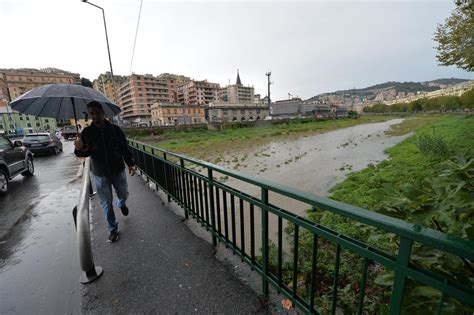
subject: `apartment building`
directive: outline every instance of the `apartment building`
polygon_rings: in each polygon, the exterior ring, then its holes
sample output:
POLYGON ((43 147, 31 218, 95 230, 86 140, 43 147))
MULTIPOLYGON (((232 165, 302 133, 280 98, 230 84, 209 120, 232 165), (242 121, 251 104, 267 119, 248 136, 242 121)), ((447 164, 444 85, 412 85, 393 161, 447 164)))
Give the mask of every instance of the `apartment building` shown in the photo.
POLYGON ((220 93, 220 97, 221 101, 226 102, 237 104, 240 103, 245 103, 247 104, 256 102, 255 98, 254 87, 246 86, 242 84, 240 76, 237 69, 237 74, 236 83, 233 85, 229 85, 221 89, 220 93))
POLYGON ((109 71, 104 73, 100 74, 98 78, 93 81, 93 88, 98 91, 102 93, 109 99, 117 103, 118 96, 118 91, 117 93, 117 99, 115 99, 114 88, 115 83, 115 88, 117 92, 119 87, 125 83, 128 79, 128 76, 114 75, 114 82, 113 82, 109 71))
POLYGON ((152 125, 156 126, 171 125, 190 124, 205 123, 205 108, 201 106, 193 105, 183 105, 179 103, 163 103, 157 102, 152 105, 151 109, 152 125))
POLYGON ((78 74, 54 68, 34 69, 22 68, 20 69, 0 69, 0 105, 4 106, 29 90, 48 84, 58 83, 71 84, 80 84, 80 75, 78 74))
POLYGON ((207 80, 200 81, 194 80, 190 80, 177 86, 177 102, 184 105, 207 105, 212 102, 218 102, 220 99, 219 95, 220 93, 220 85, 216 83, 207 82, 207 80))
POLYGON ((132 74, 125 83, 121 85, 118 91, 119 104, 122 110, 121 116, 124 121, 133 122, 140 122, 151 123, 151 107, 155 102, 168 103, 175 103, 177 99, 177 85, 187 81, 189 78, 183 76, 165 73, 158 76, 154 76, 150 74, 140 75, 132 74))
POLYGON ((53 118, 41 117, 37 117, 20 113, 13 110, 9 107, 0 107, 0 133, 3 133, 11 135, 17 134, 19 135, 31 133, 35 132, 54 131, 57 127, 57 121, 53 118))

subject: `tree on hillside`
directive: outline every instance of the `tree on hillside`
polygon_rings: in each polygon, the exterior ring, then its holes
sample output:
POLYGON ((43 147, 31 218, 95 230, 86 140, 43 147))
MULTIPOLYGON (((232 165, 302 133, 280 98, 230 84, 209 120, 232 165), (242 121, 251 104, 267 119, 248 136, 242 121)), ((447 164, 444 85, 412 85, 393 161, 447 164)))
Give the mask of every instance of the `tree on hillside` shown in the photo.
POLYGON ((461 100, 462 106, 465 108, 474 108, 474 89, 471 89, 471 90, 462 94, 460 98, 461 100))
POLYGON ((464 4, 460 0, 450 17, 445 20, 444 24, 439 24, 435 33, 435 39, 438 43, 437 50, 437 58, 441 65, 446 66, 454 65, 462 69, 469 71, 474 71, 474 4, 464 4))

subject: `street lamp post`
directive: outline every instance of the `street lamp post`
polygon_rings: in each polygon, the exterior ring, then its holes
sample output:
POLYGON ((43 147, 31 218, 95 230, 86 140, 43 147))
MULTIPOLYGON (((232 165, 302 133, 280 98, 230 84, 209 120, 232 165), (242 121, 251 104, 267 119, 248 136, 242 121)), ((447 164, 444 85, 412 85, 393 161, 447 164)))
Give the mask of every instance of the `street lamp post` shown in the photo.
POLYGON ((109 61, 110 67, 111 78, 113 89, 115 101, 116 102, 118 101, 117 98, 116 90, 115 86, 113 70, 112 65, 110 50, 109 45, 107 29, 106 25, 105 12, 103 8, 92 3, 87 0, 82 0, 82 2, 89 4, 93 6, 102 10, 104 26, 106 39, 108 54, 109 61))

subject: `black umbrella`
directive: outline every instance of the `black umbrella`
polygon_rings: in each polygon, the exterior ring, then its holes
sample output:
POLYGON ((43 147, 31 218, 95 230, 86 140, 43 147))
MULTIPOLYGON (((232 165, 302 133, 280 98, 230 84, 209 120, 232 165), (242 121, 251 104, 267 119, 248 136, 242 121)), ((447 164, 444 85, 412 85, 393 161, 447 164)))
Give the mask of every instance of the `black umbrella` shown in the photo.
POLYGON ((22 113, 39 117, 49 117, 57 119, 70 119, 74 118, 76 122, 76 129, 78 132, 77 119, 86 118, 87 112, 87 104, 93 100, 101 104, 106 116, 111 117, 117 115, 121 109, 101 93, 88 87, 71 84, 50 84, 36 88, 25 93, 13 101, 10 105, 12 109, 22 113))

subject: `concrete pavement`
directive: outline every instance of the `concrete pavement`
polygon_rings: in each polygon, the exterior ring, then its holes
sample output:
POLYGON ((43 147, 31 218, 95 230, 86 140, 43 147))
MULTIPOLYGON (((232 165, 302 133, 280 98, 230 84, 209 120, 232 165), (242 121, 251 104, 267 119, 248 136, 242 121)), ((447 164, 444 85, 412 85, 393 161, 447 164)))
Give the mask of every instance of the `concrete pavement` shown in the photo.
POLYGON ((216 259, 212 245, 193 234, 183 222, 182 218, 166 207, 156 193, 150 189, 140 177, 128 177, 130 198, 127 203, 130 210, 129 216, 125 218, 117 208, 116 213, 119 222, 120 240, 114 244, 106 243, 107 233, 104 220, 97 196, 93 199, 91 212, 92 222, 92 241, 95 264, 104 268, 104 273, 100 279, 93 283, 82 286, 82 301, 81 308, 83 313, 140 314, 144 313, 181 314, 197 313, 202 314, 242 314, 265 313, 265 308, 258 295, 234 276, 232 267, 216 259))

